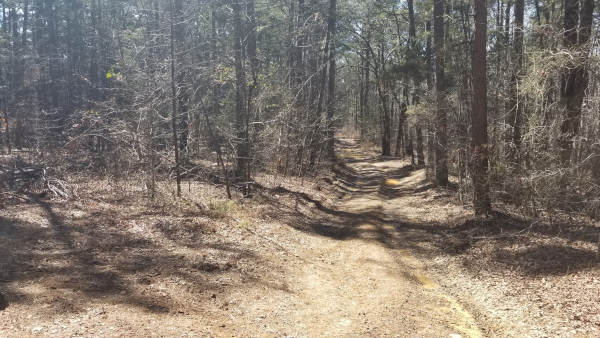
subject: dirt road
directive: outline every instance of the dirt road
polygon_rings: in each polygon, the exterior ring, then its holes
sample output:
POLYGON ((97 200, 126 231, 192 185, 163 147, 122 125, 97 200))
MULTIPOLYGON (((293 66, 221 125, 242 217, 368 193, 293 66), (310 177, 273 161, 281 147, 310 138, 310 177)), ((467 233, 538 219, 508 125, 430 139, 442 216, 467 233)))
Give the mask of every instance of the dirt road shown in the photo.
MULTIPOLYGON (((276 187, 217 218, 194 211, 186 212, 179 205, 176 212, 155 210, 150 212, 136 200, 114 199, 113 193, 93 186, 87 195, 82 187, 80 201, 64 202, 39 201, 8 208, 0 213, 0 267, 0 278, 11 305, 0 313, 0 337, 48 336, 59 337, 96 336, 100 337, 175 336, 232 337, 476 337, 487 335, 491 331, 473 313, 478 307, 460 300, 445 287, 445 274, 431 274, 432 259, 419 258, 430 242, 429 221, 466 213, 454 204, 439 202, 441 192, 433 192, 427 184, 422 170, 414 171, 401 160, 381 160, 351 141, 342 141, 335 175, 327 188, 315 188, 308 193, 292 187, 276 187)), ((188 189, 207 195, 206 186, 188 189)), ((184 196, 185 202, 198 197, 184 196)))
POLYGON ((412 253, 409 244, 401 243, 407 238, 395 227, 402 226, 399 220, 408 219, 410 215, 402 215, 403 203, 410 202, 410 193, 420 188, 421 181, 399 171, 407 165, 402 161, 379 162, 361 153, 359 148, 347 142, 339 155, 346 163, 336 182, 338 196, 331 206, 317 206, 331 217, 319 219, 322 224, 310 224, 304 239, 305 247, 294 264, 290 264, 285 272, 288 293, 280 297, 268 297, 263 300, 243 304, 244 312, 254 314, 274 309, 262 323, 269 332, 293 336, 328 337, 397 337, 417 336, 430 337, 480 337, 481 333, 472 315, 453 297, 443 292, 435 280, 429 276, 423 265, 412 253), (394 219, 393 225, 385 219, 394 219))

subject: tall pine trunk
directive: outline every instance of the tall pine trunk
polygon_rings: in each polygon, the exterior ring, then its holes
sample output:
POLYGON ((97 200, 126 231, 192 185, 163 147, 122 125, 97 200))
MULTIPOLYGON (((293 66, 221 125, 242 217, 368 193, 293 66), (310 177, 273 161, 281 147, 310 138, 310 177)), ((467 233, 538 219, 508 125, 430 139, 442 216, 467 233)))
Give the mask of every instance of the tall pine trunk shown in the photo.
MULTIPOLYGON (((434 180, 435 166, 435 144, 434 142, 435 128, 431 123, 428 127, 427 140, 427 158, 426 162, 427 166, 426 171, 428 181, 429 180, 434 180)), ((426 42, 426 64, 427 68, 426 77, 426 83, 428 91, 432 92, 433 88, 433 70, 432 59, 431 36, 431 22, 427 20, 426 25, 426 31, 427 35, 426 42)))
POLYGON ((435 160, 436 162, 435 171, 435 184, 441 186, 446 186, 448 182, 447 143, 447 118, 445 96, 445 74, 444 70, 445 64, 445 60, 444 10, 444 0, 434 0, 434 46, 435 68, 436 116, 435 160))
MULTIPOLYGON (((179 145, 180 153, 185 160, 187 158, 188 150, 189 124, 189 95, 186 84, 186 73, 183 71, 179 71, 176 75, 178 113, 179 119, 179 145)), ((185 59, 185 20, 184 15, 183 0, 175 0, 175 10, 174 41, 177 47, 176 62, 180 69, 184 67, 185 59)))
MULTIPOLYGON (((258 72, 257 43, 257 24, 255 10, 254 0, 246 0, 247 21, 247 53, 249 60, 251 76, 252 79, 248 86, 247 105, 246 111, 248 116, 247 119, 248 121, 252 115, 252 120, 258 122, 260 118, 258 107, 256 107, 256 99, 259 93, 258 72)), ((257 137, 258 128, 255 127, 253 135, 253 141, 250 142, 249 130, 246 129, 248 146, 248 152, 251 153, 251 145, 257 137)), ((248 159, 247 172, 248 181, 251 176, 251 163, 248 159)), ((249 129, 249 125, 245 128, 249 129)))
POLYGON ((180 163, 180 156, 178 143, 177 120, 177 101, 175 61, 175 50, 174 15, 175 7, 173 3, 171 3, 170 32, 170 50, 171 82, 171 87, 172 95, 171 99, 172 107, 172 115, 171 120, 172 126, 173 142, 175 157, 175 167, 177 190, 177 196, 181 198, 181 186, 180 163))
POLYGON ((386 91, 385 74, 386 63, 385 62, 384 51, 385 45, 382 43, 379 47, 378 54, 377 56, 373 55, 374 63, 376 60, 376 70, 375 74, 378 94, 380 99, 381 127, 381 146, 382 156, 391 156, 391 115, 389 107, 389 96, 386 91))
POLYGON ((523 44, 524 0, 516 0, 514 14, 515 15, 513 49, 513 72, 511 76, 509 93, 510 97, 509 102, 509 111, 508 116, 509 124, 512 128, 512 132, 509 138, 512 143, 508 155, 509 160, 518 166, 520 162, 519 157, 521 145, 521 130, 523 105, 519 102, 518 87, 519 77, 521 74, 523 55, 523 44))
POLYGON ((337 12, 337 0, 329 0, 328 30, 330 38, 329 45, 329 69, 328 90, 327 113, 327 149, 326 151, 329 158, 333 159, 335 155, 334 151, 335 139, 334 119, 336 107, 336 45, 335 40, 336 34, 337 12))
POLYGON ((236 95, 235 93, 236 103, 235 108, 237 147, 237 176, 248 181, 250 180, 248 167, 249 159, 248 120, 248 113, 246 109, 246 77, 243 64, 242 47, 242 40, 243 34, 241 20, 241 7, 238 1, 232 4, 233 13, 234 35, 234 53, 236 81, 236 95))
POLYGON ((486 0, 474 0, 475 22, 475 30, 472 51, 472 75, 473 91, 472 114, 472 126, 471 130, 472 142, 472 160, 474 193, 473 200, 474 210, 477 215, 489 215, 490 207, 488 169, 488 146, 487 123, 487 87, 486 64, 487 20, 486 0))

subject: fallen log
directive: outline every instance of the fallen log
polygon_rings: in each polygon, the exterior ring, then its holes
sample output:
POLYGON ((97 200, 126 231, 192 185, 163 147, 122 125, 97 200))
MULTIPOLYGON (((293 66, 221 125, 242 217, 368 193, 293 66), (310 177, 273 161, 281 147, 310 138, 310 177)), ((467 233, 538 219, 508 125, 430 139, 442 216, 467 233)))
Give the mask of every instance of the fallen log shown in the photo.
POLYGON ((69 199, 71 196, 69 184, 66 182, 57 178, 49 177, 46 166, 42 165, 27 164, 18 161, 14 166, 0 166, 0 188, 21 193, 33 190, 43 190, 41 194, 46 195, 50 194, 54 197, 65 199, 69 199))

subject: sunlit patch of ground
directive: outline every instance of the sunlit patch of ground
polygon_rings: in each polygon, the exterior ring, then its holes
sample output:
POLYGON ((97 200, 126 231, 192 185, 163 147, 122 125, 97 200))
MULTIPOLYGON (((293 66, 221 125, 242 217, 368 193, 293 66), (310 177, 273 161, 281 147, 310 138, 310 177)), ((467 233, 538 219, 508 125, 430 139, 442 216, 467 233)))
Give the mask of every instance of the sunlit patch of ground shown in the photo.
POLYGON ((398 186, 402 184, 399 180, 393 179, 386 179, 385 184, 391 186, 398 186))

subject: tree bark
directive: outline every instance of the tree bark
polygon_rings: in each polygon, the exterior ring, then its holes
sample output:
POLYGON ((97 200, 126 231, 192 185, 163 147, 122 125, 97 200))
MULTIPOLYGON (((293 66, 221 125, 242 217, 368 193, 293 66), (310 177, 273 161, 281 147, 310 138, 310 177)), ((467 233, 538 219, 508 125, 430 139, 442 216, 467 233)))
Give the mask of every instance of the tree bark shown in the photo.
POLYGON ((486 0, 474 0, 475 22, 475 29, 472 53, 472 75, 473 91, 472 114, 472 126, 471 130, 472 142, 472 156, 473 178, 474 193, 473 200, 474 210, 477 215, 488 215, 491 209, 489 194, 488 165, 488 146, 487 123, 487 87, 486 64, 487 22, 487 17, 486 0))
POLYGON ((376 56, 370 47, 370 49, 375 65, 375 78, 377 91, 380 99, 381 133, 381 144, 382 156, 391 156, 391 118, 389 108, 389 96, 386 92, 386 85, 384 75, 386 64, 384 54, 385 43, 380 45, 376 56))
MULTIPOLYGON (((255 11, 255 5, 254 0, 246 0, 247 22, 247 53, 249 60, 251 77, 252 81, 248 85, 247 106, 246 110, 247 114, 246 133, 247 133, 248 153, 251 153, 252 143, 250 139, 249 121, 251 117, 253 121, 259 121, 260 115, 255 101, 259 93, 258 70, 257 43, 257 23, 255 11)), ((248 158, 247 169, 247 181, 249 181, 251 176, 251 162, 248 158)), ((257 134, 259 124, 256 124, 254 130, 252 139, 255 141, 257 134)), ((251 192, 247 191, 248 195, 251 192)))
MULTIPOLYGON (((186 84, 186 71, 179 71, 176 75, 178 114, 180 118, 179 125, 179 144, 180 154, 183 154, 184 162, 187 157, 188 151, 189 123, 189 118, 188 114, 189 108, 189 95, 186 84)), ((175 14, 174 37, 178 52, 176 54, 176 62, 180 70, 185 67, 185 26, 183 0, 175 0, 175 14)))
POLYGON ((336 108, 336 38, 337 10, 337 0, 330 0, 328 23, 328 31, 330 35, 329 50, 329 72, 328 91, 327 114, 327 121, 326 125, 327 135, 327 154, 330 159, 334 159, 335 155, 334 149, 335 141, 335 136, 334 119, 336 108))
POLYGON ((509 148, 509 152, 508 156, 509 160, 519 166, 520 161, 521 135, 522 113, 522 105, 519 101, 518 84, 521 73, 523 56, 523 44, 524 0, 516 0, 514 12, 515 18, 514 27, 513 50, 513 67, 510 82, 509 96, 510 94, 509 105, 508 120, 509 124, 512 128, 512 132, 509 138, 512 144, 509 148))
MULTIPOLYGON (((367 130, 366 122, 369 120, 370 112, 370 108, 369 106, 371 90, 370 83, 371 66, 370 59, 370 52, 365 50, 364 78, 364 93, 363 106, 364 104, 363 111, 363 120, 361 123, 364 129, 361 133, 361 137, 364 138, 367 130)), ((367 31, 367 39, 370 39, 370 35, 367 31)))
MULTIPOLYGON (((10 131, 8 119, 8 115, 5 110, 2 120, 0 120, 2 122, 0 126, 0 128, 4 126, 5 132, 5 140, 7 147, 7 153, 10 155, 12 153, 12 149, 10 135, 10 131)), ((6 104, 4 104, 4 105, 6 109, 6 104)))
MULTIPOLYGON (((407 5, 408 5, 409 27, 409 55, 412 59, 417 57, 416 34, 416 29, 414 7, 414 0, 408 0, 407 5)), ((416 135, 416 139, 417 161, 419 166, 425 165, 424 164, 423 143, 422 138, 422 132, 421 121, 417 120, 415 127, 416 135)), ((413 93, 413 104, 417 104, 419 102, 418 95, 415 90, 413 93)), ((415 88, 419 86, 414 76, 412 78, 412 84, 415 88)))
POLYGON ((411 161, 411 165, 414 166, 416 165, 415 158, 413 142, 413 138, 411 130, 407 126, 405 135, 406 149, 406 155, 410 157, 411 161))
POLYGON ((402 102, 399 107, 398 128, 396 140, 395 153, 393 154, 397 157, 398 157, 402 155, 402 142, 404 137, 403 132, 403 128, 406 118, 406 114, 407 108, 406 103, 402 102))
MULTIPOLYGON (((426 162, 427 168, 426 167, 427 180, 434 180, 435 174, 435 145, 434 141, 435 137, 435 127, 429 124, 427 134, 427 158, 426 162)), ((431 21, 427 21, 426 24, 426 64, 427 68, 426 77, 426 83, 428 91, 432 92, 433 88, 433 66, 432 62, 431 33, 431 21)))
POLYGON ((235 108, 236 120, 236 130, 238 142, 237 149, 237 163, 236 172, 237 176, 243 178, 248 182, 250 181, 248 166, 249 162, 248 117, 248 113, 246 109, 246 76, 243 65, 242 48, 242 37, 243 35, 241 21, 241 7, 238 1, 231 4, 233 9, 234 39, 234 53, 236 81, 236 104, 235 108))
MULTIPOLYGON (((389 111, 388 106, 388 97, 381 88, 379 90, 381 111, 382 117, 382 136, 381 140, 382 144, 382 156, 391 156, 391 149, 390 145, 391 141, 391 120, 389 111)), ((380 83, 379 87, 383 87, 380 83)))
POLYGON ((563 71, 561 85, 561 105, 565 113, 561 129, 561 136, 559 140, 559 145, 561 149, 560 156, 563 165, 567 167, 570 163, 574 139, 578 133, 579 129, 582 107, 585 96, 585 92, 588 86, 589 79, 588 73, 584 65, 586 61, 589 50, 588 44, 591 33, 593 14, 594 0, 583 0, 581 10, 579 7, 581 1, 575 0, 565 0, 564 5, 564 36, 563 41, 564 47, 569 49, 577 55, 570 63, 567 68, 563 71))
POLYGON ((324 64, 322 67, 319 82, 317 85, 319 89, 315 114, 312 121, 311 126, 313 130, 310 131, 311 137, 311 146, 309 158, 309 168, 313 168, 316 162, 318 152, 321 147, 319 146, 322 137, 320 127, 320 121, 322 114, 322 110, 324 99, 326 94, 325 89, 325 85, 327 82, 328 76, 328 67, 329 49, 332 37, 328 29, 326 33, 326 39, 323 51, 323 60, 324 64))
POLYGON ((257 24, 255 10, 255 4, 254 0, 247 0, 246 4, 248 25, 247 40, 247 53, 248 55, 252 80, 248 87, 247 110, 249 115, 252 115, 254 121, 259 121, 260 119, 259 113, 254 101, 259 94, 258 71, 257 44, 257 24))
POLYGON ((358 118, 359 124, 358 128, 359 130, 359 136, 360 140, 364 140, 365 134, 365 124, 366 120, 365 111, 365 86, 364 82, 365 76, 365 61, 363 56, 361 56, 360 60, 359 91, 360 94, 359 99, 359 114, 358 118))
POLYGON ((27 51, 27 33, 29 21, 29 0, 25 0, 23 6, 23 12, 22 31, 19 58, 19 90, 22 90, 24 88, 25 70, 25 59, 27 51))
POLYGON ((435 162, 436 160, 435 177, 435 183, 439 186, 446 186, 448 183, 447 144, 447 117, 445 103, 445 77, 444 68, 445 60, 444 11, 444 0, 434 0, 434 45, 435 69, 436 115, 435 162))
MULTIPOLYGON (((230 180, 228 167, 224 160, 221 145, 215 132, 212 127, 209 115, 205 112, 205 120, 208 132, 211 139, 212 146, 217 156, 217 160, 218 164, 221 168, 222 173, 224 177, 226 194, 228 199, 232 198, 230 187, 230 180)), ((210 40, 210 58, 212 65, 212 70, 213 76, 216 76, 217 70, 219 50, 217 48, 217 3, 211 3, 211 17, 210 40)), ((219 112, 219 86, 213 82, 211 90, 211 108, 210 110, 213 116, 218 116, 219 112)))
POLYGON ((170 45, 171 87, 172 95, 171 99, 172 103, 172 118, 171 118, 173 138, 173 142, 175 157, 175 167, 177 190, 177 197, 181 197, 181 185, 180 164, 177 125, 177 99, 175 71, 175 53, 174 20, 174 13, 175 9, 173 3, 171 3, 170 34, 170 45))
POLYGON ((423 134, 422 127, 418 123, 415 129, 416 129, 416 139, 417 161, 417 165, 422 168, 425 164, 425 160, 423 148, 423 134))

